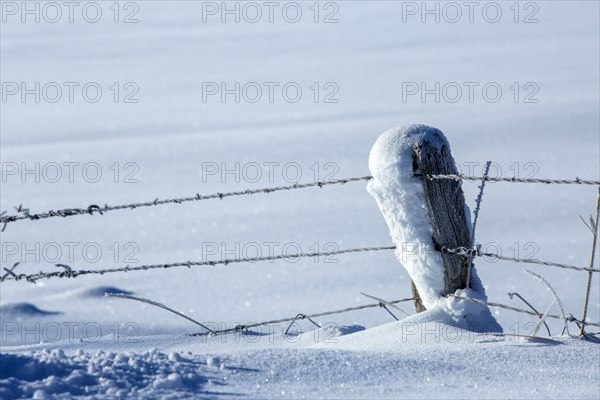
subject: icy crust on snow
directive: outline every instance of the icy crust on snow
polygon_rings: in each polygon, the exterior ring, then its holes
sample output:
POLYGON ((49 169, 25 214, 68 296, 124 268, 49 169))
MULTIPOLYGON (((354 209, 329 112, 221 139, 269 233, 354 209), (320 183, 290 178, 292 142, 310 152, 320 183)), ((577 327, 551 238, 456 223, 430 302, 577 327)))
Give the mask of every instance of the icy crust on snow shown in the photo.
POLYGON ((27 354, 0 354, 0 399, 19 398, 48 399, 77 397, 107 399, 132 398, 181 398, 188 397, 192 394, 197 398, 214 398, 214 391, 218 391, 224 384, 220 371, 221 365, 216 368, 208 363, 199 362, 197 358, 175 352, 167 354, 154 350, 139 354, 131 353, 120 353, 99 351, 93 354, 79 350, 73 355, 67 355, 59 349, 27 354))
MULTIPOLYGON (((445 146, 450 149, 449 144, 442 132, 435 128, 423 125, 411 125, 389 129, 379 137, 371 150, 369 158, 369 168, 373 176, 367 187, 368 192, 375 198, 389 228, 391 237, 396 247, 395 253, 398 260, 404 267, 417 287, 423 303, 427 309, 441 307, 457 321, 464 317, 468 322, 495 322, 486 306, 481 304, 443 297, 444 285, 444 267, 441 257, 437 256, 432 238, 432 232, 421 180, 417 178, 412 178, 413 154, 413 146, 426 138, 439 149, 445 146)), ((472 289, 457 291, 456 295, 486 300, 485 291, 474 269, 472 275, 472 289)), ((466 214, 471 213, 466 206, 466 214)))
POLYGON ((85 350, 67 351, 52 349, 16 354, 0 354, 0 398, 68 399, 73 398, 98 399, 277 398, 366 398, 450 398, 517 398, 598 398, 598 386, 590 383, 598 382, 600 355, 594 343, 575 339, 559 338, 546 342, 492 334, 479 334, 456 328, 446 315, 446 324, 439 320, 444 317, 439 311, 422 313, 410 320, 399 321, 325 341, 313 346, 300 346, 296 348, 242 348, 236 347, 226 352, 207 352, 206 343, 198 343, 198 338, 187 337, 175 345, 172 336, 142 338, 136 351, 120 351, 104 344, 104 350, 92 350, 94 343, 85 344, 85 350))

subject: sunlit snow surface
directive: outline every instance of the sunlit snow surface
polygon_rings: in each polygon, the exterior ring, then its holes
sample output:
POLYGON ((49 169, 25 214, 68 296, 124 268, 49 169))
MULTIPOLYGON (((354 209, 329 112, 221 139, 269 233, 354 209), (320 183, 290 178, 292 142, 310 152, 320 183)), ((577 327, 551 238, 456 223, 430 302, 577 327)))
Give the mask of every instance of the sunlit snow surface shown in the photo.
MULTIPOLYGON (((106 91, 98 103, 1 102, 1 154, 2 164, 99 163, 103 174, 97 183, 86 182, 78 168, 71 184, 65 173, 57 183, 3 176, 0 209, 12 214, 19 203, 35 212, 58 208, 135 202, 295 183, 299 165, 299 182, 368 175, 369 152, 380 134, 391 127, 423 122, 444 131, 461 172, 479 175, 486 160, 494 161, 492 175, 599 179, 599 27, 597 2, 538 1, 537 23, 514 23, 511 2, 501 3, 504 17, 497 23, 488 23, 477 14, 474 22, 421 22, 420 14, 402 21, 403 2, 338 2, 337 24, 313 23, 309 3, 301 3, 306 17, 298 23, 221 23, 218 17, 202 23, 202 2, 139 2, 138 24, 114 24, 109 16, 98 23, 21 23, 11 18, 1 25, 1 82, 98 82, 106 91), (296 82, 305 90, 300 101, 221 102, 218 96, 203 103, 202 82, 296 82), (403 100, 403 82, 449 83, 496 82, 504 91, 496 104, 483 100, 479 88, 473 103, 464 95, 457 103, 416 95, 403 100), (112 83, 137 83, 139 103, 113 102, 112 83), (315 102, 311 84, 320 83, 322 101, 328 81, 338 85, 337 103, 315 102), (235 165, 261 165, 259 179, 220 173, 235 165), (538 84, 537 103, 524 103, 527 82, 538 84), (516 103, 511 86, 517 81, 521 90, 516 103), (123 183, 130 172, 138 183, 123 183), (272 176, 265 165, 275 165, 272 176)), ((389 300, 410 297, 410 279, 391 251, 283 261, 112 274, 26 283, 7 281, 0 285, 1 322, 0 397, 89 396, 110 398, 121 397, 438 398, 599 398, 599 345, 561 337, 562 321, 548 320, 554 341, 533 341, 512 336, 479 335, 459 329, 435 311, 397 323, 384 309, 374 308, 314 319, 329 329, 315 330, 308 320, 297 321, 292 336, 282 336, 286 323, 215 338, 186 336, 200 330, 196 325, 150 305, 102 296, 102 292, 129 292, 167 305, 200 321, 221 328, 372 303, 360 291, 389 300)), ((278 254, 291 244, 305 252, 392 244, 387 224, 364 182, 342 185, 74 217, 11 223, 2 234, 2 268, 24 259, 20 250, 57 244, 64 253, 60 261, 26 259, 14 272, 54 271, 56 262, 89 269, 242 256, 278 254), (97 262, 87 262, 95 253, 81 253, 84 244, 95 243, 103 252, 97 262), (65 243, 77 243, 71 261, 65 243), (211 251, 226 242, 228 251, 211 251), (17 254, 8 254, 12 244, 20 248, 17 254)), ((488 251, 587 266, 590 258, 591 234, 579 219, 595 212, 597 187, 487 183, 475 240, 488 251)), ((554 299, 551 292, 524 272, 524 265, 478 259, 475 264, 489 300, 527 309, 512 293, 518 292, 543 313, 554 299)), ((526 266, 551 282, 567 312, 581 318, 587 274, 542 266, 526 266)), ((530 335, 537 319, 494 307, 491 311, 506 334, 530 335)), ((597 275, 592 286, 589 320, 600 321, 600 290, 597 275)), ((467 204, 473 209, 478 183, 463 183, 467 204)), ((403 310, 414 313, 411 303, 401 303, 403 310)), ((532 9, 521 9, 520 20, 532 9)), ((537 335, 548 337, 543 326, 537 335)))

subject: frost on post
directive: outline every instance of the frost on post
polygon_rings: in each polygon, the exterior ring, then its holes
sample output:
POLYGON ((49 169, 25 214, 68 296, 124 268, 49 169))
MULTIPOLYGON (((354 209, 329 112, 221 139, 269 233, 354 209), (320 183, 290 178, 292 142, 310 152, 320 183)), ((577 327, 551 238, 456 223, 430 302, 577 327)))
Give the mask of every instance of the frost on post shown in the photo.
POLYGON ((369 159, 369 168, 374 178, 368 183, 367 190, 376 200, 389 228, 391 237, 396 247, 395 253, 398 260, 405 268, 413 281, 415 294, 420 298, 416 303, 417 311, 442 307, 458 322, 467 322, 474 329, 495 330, 499 328, 486 305, 455 299, 454 295, 487 301, 484 289, 474 269, 471 270, 470 288, 466 288, 469 259, 463 255, 442 253, 440 249, 472 248, 470 212, 465 203, 460 182, 452 180, 429 180, 424 176, 430 174, 457 174, 448 141, 439 129, 421 125, 412 125, 406 127, 392 128, 381 135, 372 148, 369 159))

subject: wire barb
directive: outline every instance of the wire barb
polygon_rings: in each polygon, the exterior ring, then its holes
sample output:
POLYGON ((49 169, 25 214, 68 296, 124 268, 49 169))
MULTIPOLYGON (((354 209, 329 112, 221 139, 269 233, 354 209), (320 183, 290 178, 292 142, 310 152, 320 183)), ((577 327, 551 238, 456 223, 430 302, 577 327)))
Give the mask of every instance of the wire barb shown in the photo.
POLYGON ((401 312, 406 316, 410 316, 408 313, 401 308, 394 304, 388 301, 378 297, 368 294, 361 292, 361 295, 380 302, 380 307, 385 308, 392 316, 398 320, 387 308, 386 306, 392 307, 393 308, 401 312))
POLYGON ((386 307, 385 303, 381 302, 380 301, 379 306, 382 308, 386 311, 397 321, 399 321, 399 319, 386 307))
POLYGON ((16 262, 10 269, 6 268, 3 269, 7 272, 1 277, 0 278, 0 282, 2 282, 5 280, 8 275, 12 276, 15 278, 18 276, 13 272, 20 263, 21 262, 16 262))
POLYGON ((307 319, 314 325, 318 328, 320 328, 322 327, 308 316, 300 313, 301 314, 297 314, 288 326, 285 331, 286 336, 293 325, 298 319, 303 320, 303 319, 307 319))

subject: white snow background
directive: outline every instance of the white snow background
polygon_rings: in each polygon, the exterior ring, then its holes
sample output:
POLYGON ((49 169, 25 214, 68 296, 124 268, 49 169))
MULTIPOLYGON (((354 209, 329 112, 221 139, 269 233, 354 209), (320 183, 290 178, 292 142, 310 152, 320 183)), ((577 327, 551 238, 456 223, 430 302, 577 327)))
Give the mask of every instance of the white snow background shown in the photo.
MULTIPOLYGON (((287 23, 276 13, 274 23, 221 23, 217 16, 202 22, 202 2, 139 1, 138 24, 114 24, 109 16, 98 23, 22 23, 13 18, 0 24, 1 82, 99 82, 106 91, 100 102, 1 102, 1 154, 3 169, 7 163, 96 162, 102 166, 103 178, 95 184, 79 178, 51 183, 8 177, 1 187, 0 209, 12 214, 20 203, 34 212, 93 204, 116 204, 288 184, 279 167, 271 181, 265 167, 258 182, 212 175, 203 183, 203 164, 298 163, 302 172, 301 182, 313 182, 316 162, 322 180, 335 164, 334 178, 368 175, 368 155, 379 134, 394 126, 423 123, 444 131, 458 165, 479 175, 486 160, 496 162, 503 176, 526 176, 536 167, 535 177, 598 179, 600 174, 599 121, 599 3, 592 1, 536 1, 538 23, 514 23, 510 2, 498 2, 504 14, 498 23, 485 22, 479 10, 471 24, 466 15, 457 23, 421 21, 419 15, 402 20, 402 1, 338 1, 337 24, 313 23, 310 2, 300 2, 305 16, 297 23, 287 23), (243 102, 202 101, 202 82, 298 82, 305 91, 300 102, 243 102), (403 102, 402 83, 497 82, 504 90, 498 103, 484 101, 479 90, 474 101, 420 101, 416 95, 403 102), (114 82, 135 82, 139 87, 138 104, 113 103, 108 87, 114 82), (316 82, 338 84, 337 103, 314 103, 309 86, 316 82), (514 82, 538 84, 537 103, 515 102, 509 88, 514 82), (138 165, 137 183, 113 183, 113 163, 138 165)), ((456 327, 442 314, 430 311, 396 323, 383 309, 375 308, 315 319, 329 328, 316 331, 306 319, 297 324, 305 335, 283 337, 284 326, 256 328, 253 334, 200 338, 187 335, 201 330, 189 321, 142 303, 101 297, 106 288, 118 288, 165 304, 198 320, 226 327, 371 303, 360 291, 390 300, 410 297, 410 279, 391 251, 334 256, 335 264, 309 259, 123 273, 26 283, 9 281, 0 284, 1 323, 0 398, 91 396, 105 398, 600 398, 599 345, 565 337, 554 343, 475 334, 456 327), (15 326, 29 328, 28 334, 10 331, 15 326), (57 325, 62 340, 50 340, 57 325)), ((138 245, 137 265, 203 259, 205 243, 259 244, 265 256, 272 241, 277 255, 286 243, 297 243, 306 252, 333 242, 340 248, 391 245, 388 227, 365 183, 359 183, 121 211, 98 215, 10 223, 2 234, 2 244, 80 243, 73 268, 106 268, 125 265, 123 249, 116 264, 110 246, 138 245), (104 250, 99 262, 91 264, 82 259, 81 245, 94 242, 104 250)), ((478 243, 496 243, 502 254, 534 257, 587 267, 593 238, 580 219, 595 212, 597 188, 590 186, 487 183, 477 230, 478 243)), ((554 286, 567 312, 581 318, 587 274, 549 267, 480 260, 474 261, 489 300, 527 308, 507 292, 517 292, 544 312, 554 296, 524 271, 525 267, 542 275, 554 286)), ((506 333, 530 334, 537 318, 500 309, 490 310, 506 333)), ((588 319, 600 321, 600 286, 595 275, 588 319)), ((42 260, 38 265, 29 258, 15 272, 28 273, 57 268, 42 260)), ((478 183, 464 182, 467 204, 473 209, 478 183)), ((548 321, 555 340, 562 333, 561 321, 548 321)), ((6 268, 21 258, 18 254, 1 261, 6 268)), ((531 10, 520 3, 520 20, 531 10)), ((413 314, 414 306, 405 302, 399 306, 413 314)), ((107 17, 111 3, 101 3, 107 17)))

